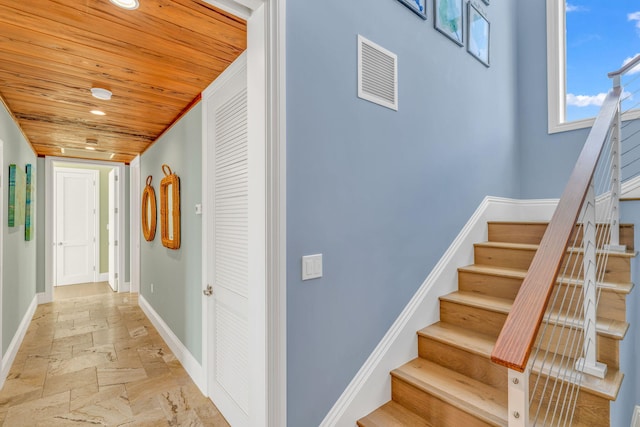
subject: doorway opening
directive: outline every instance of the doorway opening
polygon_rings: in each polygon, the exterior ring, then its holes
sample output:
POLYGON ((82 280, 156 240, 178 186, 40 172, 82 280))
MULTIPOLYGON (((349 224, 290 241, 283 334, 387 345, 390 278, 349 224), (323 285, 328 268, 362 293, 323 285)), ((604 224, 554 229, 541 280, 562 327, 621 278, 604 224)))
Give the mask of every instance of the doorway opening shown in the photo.
POLYGON ((124 292, 129 290, 124 281, 125 253, 124 164, 118 163, 88 161, 47 157, 45 161, 46 186, 45 239, 45 293, 41 302, 51 302, 54 297, 54 288, 64 294, 72 292, 82 284, 98 290, 103 289, 107 284, 109 291, 124 292))

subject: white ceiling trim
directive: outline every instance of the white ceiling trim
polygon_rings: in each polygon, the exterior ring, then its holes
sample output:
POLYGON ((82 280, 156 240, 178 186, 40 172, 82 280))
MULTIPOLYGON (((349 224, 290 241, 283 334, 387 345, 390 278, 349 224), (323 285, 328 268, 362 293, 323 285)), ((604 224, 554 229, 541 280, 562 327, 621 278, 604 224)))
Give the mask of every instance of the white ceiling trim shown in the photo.
POLYGON ((204 1, 225 11, 233 14, 237 16, 246 20, 251 16, 252 12, 263 4, 263 0, 204 0, 204 1))

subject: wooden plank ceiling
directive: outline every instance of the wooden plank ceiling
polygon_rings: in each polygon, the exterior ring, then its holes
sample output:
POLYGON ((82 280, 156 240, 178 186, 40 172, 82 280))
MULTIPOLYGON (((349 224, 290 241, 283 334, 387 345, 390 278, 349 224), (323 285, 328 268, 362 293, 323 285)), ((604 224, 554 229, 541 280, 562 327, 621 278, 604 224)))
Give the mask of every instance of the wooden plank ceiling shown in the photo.
POLYGON ((152 143, 187 109, 199 99, 200 93, 246 49, 246 22, 199 0, 140 0, 139 9, 129 11, 116 7, 107 0, 0 0, 0 96, 38 155, 96 158, 128 163, 152 143), (104 101, 91 97, 91 87, 102 87, 114 92, 111 101, 104 101), (98 117, 89 112, 94 109, 103 110, 107 115, 98 117), (85 150, 87 146, 94 147, 94 151, 85 150), (97 140, 97 145, 86 141, 97 140))

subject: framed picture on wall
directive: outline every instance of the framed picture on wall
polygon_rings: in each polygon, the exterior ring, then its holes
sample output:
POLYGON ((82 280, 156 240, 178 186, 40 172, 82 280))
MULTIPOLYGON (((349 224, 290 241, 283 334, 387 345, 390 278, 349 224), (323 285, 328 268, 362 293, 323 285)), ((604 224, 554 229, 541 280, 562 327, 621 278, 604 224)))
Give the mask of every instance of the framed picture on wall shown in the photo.
POLYGON ((403 4, 423 19, 425 20, 427 19, 426 8, 426 0, 397 0, 403 4))
POLYGON ((464 44, 463 31, 463 0, 434 0, 434 28, 449 38, 457 44, 461 46, 464 44))
POLYGON ((9 197, 8 206, 8 226, 11 227, 22 226, 25 222, 26 191, 25 182, 25 171, 17 166, 16 164, 9 164, 9 188, 8 192, 9 197))
POLYGON ((25 241, 31 241, 33 234, 33 199, 34 189, 32 171, 32 164, 26 164, 25 170, 26 174, 25 215, 25 241))
POLYGON ((470 2, 468 4, 468 39, 467 48, 468 52, 487 67, 490 67, 490 23, 482 13, 470 2))

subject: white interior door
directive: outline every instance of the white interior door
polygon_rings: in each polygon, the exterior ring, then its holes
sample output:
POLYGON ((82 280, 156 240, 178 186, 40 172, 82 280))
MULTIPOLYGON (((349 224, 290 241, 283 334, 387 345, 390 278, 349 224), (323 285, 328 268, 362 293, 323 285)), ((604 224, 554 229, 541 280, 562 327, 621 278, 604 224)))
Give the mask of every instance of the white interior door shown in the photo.
POLYGON ((98 193, 96 183, 99 178, 97 171, 89 170, 57 168, 55 176, 56 190, 55 198, 56 270, 56 286, 91 282, 95 281, 97 255, 96 254, 97 216, 98 193))
POLYGON ((109 206, 108 210, 109 214, 108 226, 109 252, 109 262, 108 281, 113 291, 118 291, 118 270, 119 266, 118 259, 118 240, 119 230, 118 199, 118 173, 117 169, 113 169, 109 172, 108 179, 108 200, 109 206))
POLYGON ((248 425, 249 400, 248 321, 248 219, 249 203, 248 194, 247 90, 246 61, 243 56, 244 65, 240 66, 232 76, 215 85, 205 98, 207 159, 213 179, 207 185, 206 211, 207 231, 207 280, 213 289, 207 305, 208 323, 208 379, 209 395, 232 426, 248 425))

